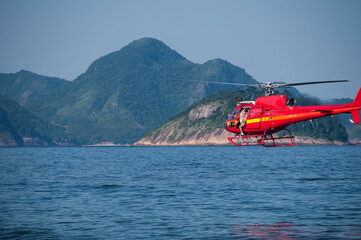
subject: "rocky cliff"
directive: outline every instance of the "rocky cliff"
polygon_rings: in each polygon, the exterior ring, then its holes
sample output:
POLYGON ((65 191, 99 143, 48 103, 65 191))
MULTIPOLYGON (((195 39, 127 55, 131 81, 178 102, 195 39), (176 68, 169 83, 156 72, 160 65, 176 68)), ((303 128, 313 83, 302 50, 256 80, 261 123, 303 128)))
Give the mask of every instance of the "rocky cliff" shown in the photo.
MULTIPOLYGON (((235 99, 235 96, 247 96, 247 94, 258 94, 242 91, 237 92, 221 92, 206 98, 196 105, 190 108, 172 119, 160 127, 150 132, 142 139, 133 144, 139 146, 174 146, 207 145, 231 145, 227 138, 235 136, 224 128, 226 118, 233 110, 235 103, 230 99, 235 99)), ((313 123, 304 123, 298 128, 302 128, 302 132, 295 128, 291 131, 295 136, 294 140, 294 144, 299 145, 345 145, 350 143, 346 141, 342 141, 343 138, 339 138, 337 133, 340 132, 340 136, 347 135, 344 128, 339 123, 336 118, 330 118, 325 120, 318 119, 313 120, 313 123), (331 138, 327 139, 321 136, 324 132, 337 137, 331 138)), ((288 139, 283 142, 288 143, 288 139)), ((282 140, 276 140, 279 142, 282 140)))
MULTIPOLYGON (((161 134, 157 135, 148 136, 135 143, 134 145, 139 146, 195 146, 200 145, 198 146, 205 145, 229 145, 227 138, 232 136, 235 134, 232 134, 223 129, 218 128, 210 132, 194 132, 181 139, 176 139, 172 137, 175 133, 175 129, 169 128, 161 134)), ((180 134, 186 134, 189 130, 185 128, 180 131, 180 134)))
MULTIPOLYGON (((161 134, 144 137, 144 138, 134 144, 136 146, 198 146, 217 145, 221 146, 226 145, 233 145, 226 139, 235 135, 229 132, 224 129, 218 128, 210 132, 196 132, 192 133, 181 139, 176 140, 171 137, 174 133, 176 129, 169 128, 161 134)), ((325 139, 316 139, 312 137, 302 136, 295 136, 293 140, 295 145, 347 145, 349 144, 344 142, 338 141, 332 141, 325 139)), ((188 131, 184 128, 181 132, 184 134, 188 131)), ((281 141, 285 143, 287 141, 281 141)))

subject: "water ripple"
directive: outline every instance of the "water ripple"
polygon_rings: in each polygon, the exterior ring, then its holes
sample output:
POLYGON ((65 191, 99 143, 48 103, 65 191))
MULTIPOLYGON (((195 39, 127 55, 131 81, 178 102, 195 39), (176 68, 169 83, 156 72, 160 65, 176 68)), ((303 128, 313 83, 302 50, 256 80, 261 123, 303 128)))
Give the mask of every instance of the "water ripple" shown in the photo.
POLYGON ((257 239, 277 238, 288 239, 361 239, 361 174, 361 147, 349 146, 266 148, 259 147, 121 147, 111 148, 0 148, 0 238, 5 239, 257 239))

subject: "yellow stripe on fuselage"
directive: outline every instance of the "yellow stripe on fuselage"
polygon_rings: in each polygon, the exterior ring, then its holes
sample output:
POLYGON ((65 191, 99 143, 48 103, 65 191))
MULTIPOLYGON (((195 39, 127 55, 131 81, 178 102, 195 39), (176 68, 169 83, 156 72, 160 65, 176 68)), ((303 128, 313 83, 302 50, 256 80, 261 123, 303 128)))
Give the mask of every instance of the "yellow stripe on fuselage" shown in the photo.
POLYGON ((261 117, 263 118, 258 118, 247 120, 247 124, 252 123, 257 123, 261 121, 268 121, 269 119, 269 117, 261 117))
POLYGON ((253 123, 257 123, 261 121, 261 118, 257 118, 255 119, 246 120, 248 121, 245 123, 249 124, 253 123))
POLYGON ((273 121, 289 119, 298 117, 295 115, 294 115, 285 115, 287 116, 282 116, 266 117, 258 118, 247 120, 247 124, 255 123, 267 121, 273 121))

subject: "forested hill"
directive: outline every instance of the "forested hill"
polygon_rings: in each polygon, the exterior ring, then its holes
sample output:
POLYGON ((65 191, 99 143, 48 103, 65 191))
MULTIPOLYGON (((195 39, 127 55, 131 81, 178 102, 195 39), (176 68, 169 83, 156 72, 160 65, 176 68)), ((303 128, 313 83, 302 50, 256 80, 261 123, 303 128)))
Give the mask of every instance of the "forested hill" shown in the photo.
MULTIPOLYGON (((234 107, 233 98, 234 86, 185 81, 180 80, 197 80, 255 84, 259 83, 242 69, 222 59, 214 59, 201 64, 193 63, 160 41, 152 38, 141 38, 120 49, 94 61, 84 73, 72 81, 41 76, 24 70, 14 74, 0 74, 0 93, 16 101, 28 111, 15 105, 10 101, 8 106, 14 106, 18 113, 9 114, 9 108, 3 115, 1 124, 5 126, 17 126, 11 129, 21 129, 14 131, 4 127, 0 134, 10 136, 9 133, 17 133, 14 141, 21 145, 21 139, 28 138, 27 132, 33 132, 35 136, 49 143, 66 144, 70 142, 78 144, 94 144, 106 141, 123 144, 132 143, 139 140, 148 132, 160 126, 171 118, 198 102, 204 98, 221 90, 227 93, 220 98, 229 107, 222 107, 222 114, 213 116, 206 128, 219 126, 234 107), (20 119, 36 119, 35 128, 26 124, 34 121, 24 121, 20 119), (23 128, 36 129, 36 131, 20 130, 23 128), (8 117, 10 116, 29 116, 24 118, 8 117)), ((345 139, 343 127, 336 131, 331 127, 338 125, 323 124, 322 121, 313 125, 309 122, 294 130, 306 134, 314 134, 317 128, 317 136, 336 139, 345 139)), ((264 93, 249 91, 248 98, 255 98, 257 94, 264 93)), ((2 106, 6 105, 8 100, 3 100, 2 106)), ((292 93, 298 93, 294 88, 292 93)), ((297 99, 302 98, 301 94, 297 99)))
POLYGON ((67 134, 76 137, 81 144, 90 144, 105 141, 112 141, 116 143, 131 143, 139 139, 147 132, 163 123, 171 117, 179 113, 204 97, 214 93, 219 90, 233 89, 233 86, 177 81, 181 79, 191 79, 234 82, 239 83, 257 83, 245 70, 220 59, 211 60, 203 64, 195 64, 186 59, 160 41, 152 38, 143 38, 129 44, 120 50, 109 54, 96 60, 89 66, 88 70, 73 81, 59 89, 56 93, 50 95, 31 105, 29 109, 41 117, 55 123, 65 127, 67 134))
POLYGON ((23 106, 26 105, 35 100, 39 100, 46 95, 52 93, 61 87, 65 85, 68 81, 59 78, 42 76, 28 71, 23 70, 16 73, 5 74, 0 73, 0 95, 8 97, 14 100, 23 106))
POLYGON ((63 133, 62 129, 44 121, 30 113, 23 107, 19 105, 14 101, 6 97, 0 96, 0 146, 45 146, 54 145, 58 142, 64 142, 63 133), (51 136, 57 136, 54 140, 51 136))

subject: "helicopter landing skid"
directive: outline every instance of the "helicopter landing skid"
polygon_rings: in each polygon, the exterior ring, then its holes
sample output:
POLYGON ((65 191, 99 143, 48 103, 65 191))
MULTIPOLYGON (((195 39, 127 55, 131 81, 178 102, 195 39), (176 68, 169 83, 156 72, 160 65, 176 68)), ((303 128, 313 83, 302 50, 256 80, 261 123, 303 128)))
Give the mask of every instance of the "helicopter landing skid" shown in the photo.
POLYGON ((288 129, 283 129, 287 131, 289 136, 279 137, 274 137, 272 133, 268 134, 267 133, 267 129, 263 134, 253 135, 237 136, 228 138, 229 141, 233 144, 237 146, 247 146, 262 145, 265 147, 276 147, 291 146, 295 146, 292 139, 295 138, 293 137, 288 129), (290 144, 276 144, 275 140, 280 140, 283 139, 288 139, 290 140, 290 144), (272 141, 271 145, 266 144, 266 142, 270 142, 268 141, 272 141))

